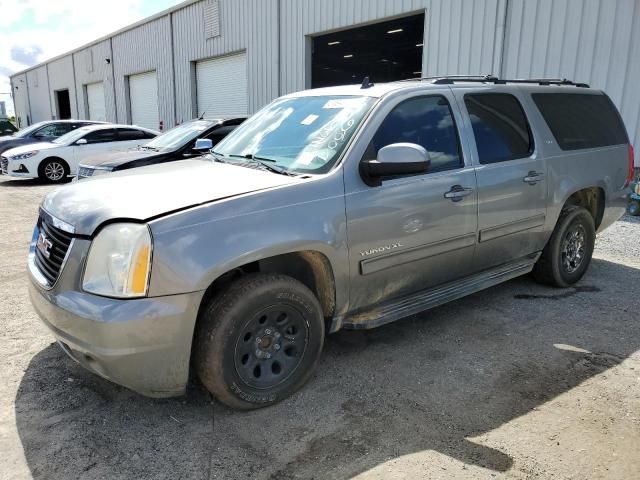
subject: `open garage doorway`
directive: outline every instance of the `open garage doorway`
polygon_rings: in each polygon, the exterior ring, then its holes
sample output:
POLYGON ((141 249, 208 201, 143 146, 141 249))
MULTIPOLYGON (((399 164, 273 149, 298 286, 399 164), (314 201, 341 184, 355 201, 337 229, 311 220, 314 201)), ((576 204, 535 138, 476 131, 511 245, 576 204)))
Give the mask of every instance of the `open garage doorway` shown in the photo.
POLYGON ((319 36, 313 38, 312 63, 312 88, 358 83, 367 75, 372 82, 385 82, 399 80, 421 76, 425 15, 421 13, 388 21, 341 31, 319 36))
POLYGON ((71 119, 71 109, 69 91, 68 89, 55 91, 56 104, 58 116, 58 119, 71 119))

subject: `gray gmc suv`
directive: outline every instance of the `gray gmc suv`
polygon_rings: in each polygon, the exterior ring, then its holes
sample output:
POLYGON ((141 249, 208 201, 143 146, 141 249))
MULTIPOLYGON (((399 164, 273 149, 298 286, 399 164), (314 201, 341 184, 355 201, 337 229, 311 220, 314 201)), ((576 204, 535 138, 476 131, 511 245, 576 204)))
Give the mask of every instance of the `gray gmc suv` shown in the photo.
POLYGON ((633 171, 633 152, 619 114, 605 93, 570 81, 443 77, 385 84, 335 87, 299 92, 275 100, 246 121, 204 158, 145 167, 68 185, 49 193, 42 203, 29 254, 30 294, 34 307, 67 355, 97 374, 150 397, 181 395, 193 367, 206 387, 224 404, 244 410, 276 403, 302 386, 314 372, 327 331, 374 328, 531 272, 537 281, 563 288, 578 282, 589 266, 596 235, 622 216, 633 171))

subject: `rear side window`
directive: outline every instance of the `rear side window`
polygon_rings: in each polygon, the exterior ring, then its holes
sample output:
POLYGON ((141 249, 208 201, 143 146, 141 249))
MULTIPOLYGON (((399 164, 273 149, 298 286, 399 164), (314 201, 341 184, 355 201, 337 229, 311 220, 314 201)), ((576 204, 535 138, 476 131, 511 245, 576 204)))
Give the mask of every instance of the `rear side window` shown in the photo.
POLYGON ((135 129, 118 129, 118 136, 120 141, 128 141, 144 139, 148 138, 143 131, 135 129))
POLYGON ((88 134, 84 137, 89 144, 111 142, 116 140, 116 135, 114 129, 102 129, 104 130, 99 130, 92 132, 88 134))
POLYGON ((537 93, 531 95, 534 101, 550 129, 561 150, 572 150, 603 147, 628 143, 628 138, 624 126, 614 105, 606 95, 600 94, 552 93, 537 93))
POLYGON ((443 96, 426 96, 406 100, 397 105, 386 117, 375 134, 365 154, 369 158, 376 158, 379 150, 384 147, 391 144, 405 142, 417 144, 423 146, 429 153, 431 161, 429 172, 458 168, 463 166, 456 127, 449 103, 443 96))
POLYGON ((480 164, 488 164, 516 159, 530 156, 533 151, 533 141, 530 128, 524 112, 519 102, 513 95, 499 93, 465 94, 465 105, 470 117, 477 147, 480 164))

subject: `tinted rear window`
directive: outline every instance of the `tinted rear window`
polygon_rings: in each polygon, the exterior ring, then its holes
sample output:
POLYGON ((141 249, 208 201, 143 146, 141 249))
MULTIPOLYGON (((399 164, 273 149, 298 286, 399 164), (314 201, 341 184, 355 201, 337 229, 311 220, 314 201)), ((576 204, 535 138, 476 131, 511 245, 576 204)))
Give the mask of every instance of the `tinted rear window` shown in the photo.
POLYGON ((609 98, 605 95, 553 93, 535 93, 532 97, 549 127, 559 146, 563 150, 572 150, 603 147, 628 143, 627 135, 617 110, 609 98))
POLYGON ((519 102, 513 95, 500 93, 465 94, 465 105, 470 117, 477 147, 480 164, 488 164, 521 158, 529 156, 533 150, 533 141, 527 119, 519 102))

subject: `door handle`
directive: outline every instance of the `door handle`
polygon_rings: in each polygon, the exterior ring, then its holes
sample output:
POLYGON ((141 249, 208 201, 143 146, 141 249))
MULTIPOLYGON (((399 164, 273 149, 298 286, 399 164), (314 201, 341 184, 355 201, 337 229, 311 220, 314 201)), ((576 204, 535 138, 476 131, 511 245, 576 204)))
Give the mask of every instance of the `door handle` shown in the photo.
POLYGON ((530 171, 523 179, 524 182, 533 185, 543 180, 545 176, 543 173, 541 173, 534 171, 530 171))
POLYGON ((450 199, 454 202, 459 202, 465 197, 469 195, 474 191, 470 188, 465 188, 459 185, 452 186, 450 191, 444 193, 444 198, 450 199))

